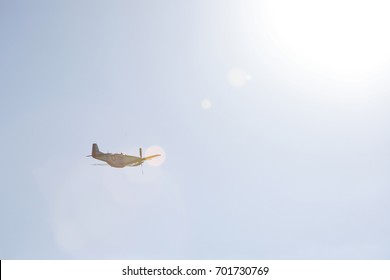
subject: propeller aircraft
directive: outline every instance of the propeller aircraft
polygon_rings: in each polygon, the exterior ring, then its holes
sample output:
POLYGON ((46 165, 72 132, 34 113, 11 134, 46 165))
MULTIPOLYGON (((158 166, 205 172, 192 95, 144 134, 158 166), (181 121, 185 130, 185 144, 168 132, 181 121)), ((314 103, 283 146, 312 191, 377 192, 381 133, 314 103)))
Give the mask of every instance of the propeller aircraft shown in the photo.
POLYGON ((95 142, 92 146, 92 155, 88 155, 87 157, 91 157, 91 156, 96 159, 99 160, 106 162, 109 166, 117 168, 121 168, 129 166, 130 167, 137 166, 141 165, 141 169, 144 162, 144 161, 152 159, 156 157, 160 156, 160 154, 150 155, 152 156, 143 157, 142 152, 142 148, 139 149, 139 157, 135 156, 132 156, 121 153, 120 154, 116 153, 115 154, 109 153, 104 153, 99 150, 98 146, 95 142))

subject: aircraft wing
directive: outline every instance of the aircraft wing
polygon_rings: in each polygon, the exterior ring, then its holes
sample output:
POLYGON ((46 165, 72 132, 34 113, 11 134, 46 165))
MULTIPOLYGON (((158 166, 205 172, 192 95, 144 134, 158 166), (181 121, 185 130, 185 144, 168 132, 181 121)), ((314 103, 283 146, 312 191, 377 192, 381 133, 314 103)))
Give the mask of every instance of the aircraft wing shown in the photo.
POLYGON ((162 155, 158 154, 155 154, 157 155, 152 155, 144 158, 144 160, 148 160, 162 155))
POLYGON ((135 162, 140 160, 140 158, 138 157, 127 155, 126 154, 126 159, 130 161, 134 161, 135 162))
POLYGON ((139 157, 132 156, 126 155, 126 166, 137 166, 141 164, 142 164, 142 159, 139 157))

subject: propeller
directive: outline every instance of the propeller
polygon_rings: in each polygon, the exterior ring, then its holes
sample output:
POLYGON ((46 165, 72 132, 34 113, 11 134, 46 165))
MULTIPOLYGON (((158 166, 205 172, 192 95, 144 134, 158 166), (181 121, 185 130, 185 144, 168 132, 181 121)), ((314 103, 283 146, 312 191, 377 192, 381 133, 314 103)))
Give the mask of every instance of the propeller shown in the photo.
POLYGON ((143 164, 142 159, 143 161, 142 154, 142 149, 140 146, 139 150, 141 161, 141 165, 140 163, 142 174, 144 174, 143 171, 143 165, 142 167, 143 164))

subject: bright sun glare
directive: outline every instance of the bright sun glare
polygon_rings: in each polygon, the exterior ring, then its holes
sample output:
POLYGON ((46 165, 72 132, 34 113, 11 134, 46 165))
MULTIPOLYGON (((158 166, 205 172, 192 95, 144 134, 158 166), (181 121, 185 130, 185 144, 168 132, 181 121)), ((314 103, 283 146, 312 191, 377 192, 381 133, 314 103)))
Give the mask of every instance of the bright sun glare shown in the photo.
POLYGON ((358 79, 380 70, 390 60, 390 37, 388 32, 390 25, 390 1, 384 0, 328 0, 324 1, 304 0, 269 0, 264 11, 266 18, 267 31, 279 51, 304 67, 309 67, 347 79, 358 79))

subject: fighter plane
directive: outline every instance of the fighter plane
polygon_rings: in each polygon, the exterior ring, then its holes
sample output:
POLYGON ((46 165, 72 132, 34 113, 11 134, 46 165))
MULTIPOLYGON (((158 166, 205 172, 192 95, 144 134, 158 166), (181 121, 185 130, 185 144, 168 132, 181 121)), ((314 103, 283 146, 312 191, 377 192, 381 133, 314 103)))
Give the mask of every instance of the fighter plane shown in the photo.
POLYGON ((92 146, 92 155, 88 155, 88 157, 92 156, 94 158, 105 162, 112 167, 118 168, 122 168, 128 166, 132 167, 133 166, 137 166, 142 165, 147 160, 160 156, 160 154, 150 155, 152 156, 143 157, 142 152, 142 148, 139 149, 140 155, 139 157, 135 156, 132 156, 121 153, 120 154, 116 153, 117 154, 106 153, 100 152, 98 146, 95 142, 92 146))

